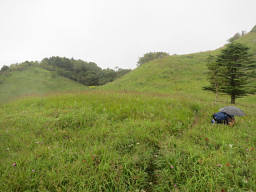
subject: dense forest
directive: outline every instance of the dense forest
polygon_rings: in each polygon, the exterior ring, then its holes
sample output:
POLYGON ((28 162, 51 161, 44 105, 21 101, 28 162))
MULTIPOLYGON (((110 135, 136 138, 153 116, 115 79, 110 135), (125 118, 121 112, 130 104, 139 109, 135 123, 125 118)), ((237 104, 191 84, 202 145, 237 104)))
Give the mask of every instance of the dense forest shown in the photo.
POLYGON ((96 63, 92 62, 86 62, 82 60, 76 60, 72 58, 70 59, 63 57, 53 56, 55 57, 45 58, 40 62, 36 61, 26 61, 22 63, 18 64, 12 64, 10 67, 6 66, 2 67, 0 72, 4 73, 14 71, 21 71, 26 69, 29 67, 36 66, 41 67, 50 71, 56 72, 56 75, 60 75, 78 82, 85 85, 89 86, 93 86, 102 85, 115 80, 116 79, 131 71, 130 69, 125 69, 117 68, 116 70, 110 69, 103 69, 99 67, 96 63))

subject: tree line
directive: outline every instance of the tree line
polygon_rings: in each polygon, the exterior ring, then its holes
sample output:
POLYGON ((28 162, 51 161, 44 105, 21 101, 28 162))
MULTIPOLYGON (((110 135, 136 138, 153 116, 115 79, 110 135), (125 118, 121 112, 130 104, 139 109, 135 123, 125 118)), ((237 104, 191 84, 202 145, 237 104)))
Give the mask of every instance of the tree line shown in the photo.
POLYGON ((110 69, 103 69, 99 67, 96 63, 92 62, 86 62, 82 60, 76 60, 72 58, 71 59, 63 57, 54 56, 49 58, 44 58, 41 62, 33 61, 26 61, 22 63, 18 64, 12 64, 10 67, 6 66, 2 67, 0 72, 2 73, 14 71, 21 71, 26 69, 32 66, 37 66, 56 73, 57 74, 78 82, 85 85, 90 86, 96 86, 105 84, 114 80, 122 76, 131 71, 130 69, 125 69, 117 68, 116 70, 110 69))

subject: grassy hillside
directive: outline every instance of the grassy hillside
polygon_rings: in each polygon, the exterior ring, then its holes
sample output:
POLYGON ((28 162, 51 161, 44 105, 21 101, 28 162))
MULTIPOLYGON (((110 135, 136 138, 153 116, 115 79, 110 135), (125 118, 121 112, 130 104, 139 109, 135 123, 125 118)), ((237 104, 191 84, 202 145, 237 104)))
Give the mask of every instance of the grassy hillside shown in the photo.
MULTIPOLYGON (((142 65, 133 71, 133 72, 126 75, 120 79, 104 86, 104 89, 117 90, 134 91, 153 92, 157 92, 173 94, 181 94, 188 97, 195 96, 204 98, 208 94, 201 91, 202 87, 207 85, 206 74, 207 71, 206 62, 207 57, 211 54, 214 55, 219 54, 221 48, 214 51, 210 51, 199 53, 184 55, 175 55, 163 58, 163 59, 153 61, 142 65)), ((256 32, 251 32, 236 41, 247 45, 250 49, 251 53, 256 56, 256 32)))
POLYGON ((150 92, 172 93, 185 92, 193 92, 197 93, 201 88, 202 86, 207 84, 205 73, 206 71, 205 61, 209 54, 210 53, 198 53, 200 54, 182 55, 172 56, 157 60, 144 64, 130 73, 126 75, 121 79, 106 85, 104 89, 127 90, 132 90, 150 92))
POLYGON ((53 92, 64 92, 71 91, 86 90, 87 87, 68 79, 55 74, 55 73, 46 70, 39 67, 29 67, 22 71, 15 71, 10 73, 4 74, 0 74, 0 102, 5 102, 9 100, 23 96, 30 95, 42 95, 47 94, 53 92))
MULTIPOLYGON (((213 104, 214 94, 202 90, 202 86, 207 84, 205 74, 206 70, 205 61, 210 52, 178 56, 173 56, 145 64, 117 81, 100 88, 96 91, 89 91, 42 97, 28 97, 15 102, 0 105, 0 191, 129 191, 134 192, 191 191, 195 192, 202 191, 226 192, 237 191, 256 191, 256 134, 255 130, 256 118, 256 96, 251 96, 237 100, 237 106, 246 112, 246 116, 236 118, 236 123, 234 127, 222 125, 212 125, 210 122, 212 114, 222 107, 229 104, 229 98, 223 95, 217 104, 213 104)), ((256 34, 250 34, 238 40, 248 43, 252 47, 256 45, 250 41, 256 38, 256 34)))
POLYGON ((241 38, 236 41, 239 42, 248 46, 249 48, 250 46, 251 52, 252 53, 256 56, 256 32, 251 32, 247 34, 246 35, 241 37, 241 38))

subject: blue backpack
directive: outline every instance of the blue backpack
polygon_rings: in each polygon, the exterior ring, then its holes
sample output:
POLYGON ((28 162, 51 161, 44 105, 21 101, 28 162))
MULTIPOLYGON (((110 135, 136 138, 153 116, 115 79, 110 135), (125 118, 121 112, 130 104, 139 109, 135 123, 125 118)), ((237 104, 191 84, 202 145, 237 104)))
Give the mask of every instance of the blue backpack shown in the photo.
POLYGON ((230 117, 227 113, 223 112, 220 112, 213 114, 213 117, 214 121, 218 123, 219 125, 221 123, 228 124, 228 120, 230 117))

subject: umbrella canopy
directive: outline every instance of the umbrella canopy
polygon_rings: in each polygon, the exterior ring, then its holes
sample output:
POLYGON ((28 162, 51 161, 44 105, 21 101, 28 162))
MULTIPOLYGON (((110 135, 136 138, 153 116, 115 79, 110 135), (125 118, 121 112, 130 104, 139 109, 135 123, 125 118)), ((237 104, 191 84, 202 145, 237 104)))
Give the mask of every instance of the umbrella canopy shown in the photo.
POLYGON ((230 115, 235 116, 244 116, 245 114, 242 110, 234 106, 227 106, 218 110, 221 112, 224 112, 230 115))

